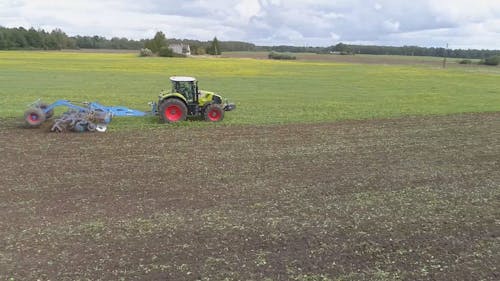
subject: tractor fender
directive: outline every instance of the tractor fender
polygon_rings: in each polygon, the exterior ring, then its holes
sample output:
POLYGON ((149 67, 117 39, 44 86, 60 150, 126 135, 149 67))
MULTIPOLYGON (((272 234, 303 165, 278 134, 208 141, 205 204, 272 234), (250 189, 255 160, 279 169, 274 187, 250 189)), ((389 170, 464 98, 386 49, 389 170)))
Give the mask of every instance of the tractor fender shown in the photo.
POLYGON ((157 109, 159 113, 159 111, 161 106, 163 102, 169 99, 176 99, 182 101, 186 106, 187 108, 187 102, 185 98, 181 95, 176 93, 172 94, 171 94, 164 96, 166 97, 161 98, 159 102, 158 101, 157 109))
POLYGON ((187 104, 187 102, 186 98, 182 95, 178 93, 167 93, 161 92, 159 96, 159 104, 163 102, 165 99, 172 98, 177 98, 181 100, 185 103, 187 104))
POLYGON ((159 97, 158 107, 166 100, 172 98, 178 99, 182 101, 187 107, 187 101, 185 97, 178 93, 170 93, 166 94, 163 95, 161 93, 159 97))

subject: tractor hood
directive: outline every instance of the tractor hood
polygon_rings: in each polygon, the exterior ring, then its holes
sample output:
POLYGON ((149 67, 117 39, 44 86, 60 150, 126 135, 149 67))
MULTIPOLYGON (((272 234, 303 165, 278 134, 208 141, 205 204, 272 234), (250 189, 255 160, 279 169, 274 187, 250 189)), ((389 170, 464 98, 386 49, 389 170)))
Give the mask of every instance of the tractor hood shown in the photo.
POLYGON ((215 101, 217 102, 215 103, 222 103, 223 99, 221 96, 213 92, 202 90, 201 91, 200 89, 198 98, 199 100, 199 104, 202 106, 210 102, 215 101))
POLYGON ((203 106, 204 105, 213 102, 217 103, 222 105, 224 110, 226 111, 230 111, 235 109, 236 107, 234 103, 230 103, 227 99, 225 99, 220 95, 216 93, 208 91, 200 90, 199 93, 199 104, 203 106))
POLYGON ((211 96, 216 96, 222 99, 222 97, 218 94, 217 93, 203 90, 200 90, 199 93, 200 93, 200 97, 211 96))

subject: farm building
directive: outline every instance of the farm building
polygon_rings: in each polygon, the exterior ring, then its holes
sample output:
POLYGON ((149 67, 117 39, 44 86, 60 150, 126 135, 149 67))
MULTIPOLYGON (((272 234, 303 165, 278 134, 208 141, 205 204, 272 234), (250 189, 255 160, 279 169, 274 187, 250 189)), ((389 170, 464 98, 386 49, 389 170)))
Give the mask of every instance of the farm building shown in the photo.
POLYGON ((185 44, 181 43, 179 44, 170 44, 169 47, 174 53, 181 54, 188 56, 192 55, 191 54, 190 48, 189 44, 185 44))

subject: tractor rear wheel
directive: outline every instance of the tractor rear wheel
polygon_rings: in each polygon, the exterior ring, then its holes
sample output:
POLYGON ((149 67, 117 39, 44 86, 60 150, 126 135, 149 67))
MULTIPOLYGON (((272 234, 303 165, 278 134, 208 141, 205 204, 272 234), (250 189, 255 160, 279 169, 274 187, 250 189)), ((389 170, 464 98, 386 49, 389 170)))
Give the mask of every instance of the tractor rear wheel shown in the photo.
POLYGON ((32 127, 36 127, 42 124, 46 119, 46 117, 41 108, 31 108, 27 110, 26 109, 24 116, 24 118, 27 124, 32 127))
POLYGON ((187 114, 187 106, 183 102, 178 99, 171 98, 162 102, 159 108, 159 114, 162 121, 167 123, 171 123, 186 120, 187 114))
POLYGON ((205 108, 204 112, 204 116, 206 121, 213 122, 218 122, 223 120, 224 116, 224 111, 221 105, 219 104, 210 104, 205 108))

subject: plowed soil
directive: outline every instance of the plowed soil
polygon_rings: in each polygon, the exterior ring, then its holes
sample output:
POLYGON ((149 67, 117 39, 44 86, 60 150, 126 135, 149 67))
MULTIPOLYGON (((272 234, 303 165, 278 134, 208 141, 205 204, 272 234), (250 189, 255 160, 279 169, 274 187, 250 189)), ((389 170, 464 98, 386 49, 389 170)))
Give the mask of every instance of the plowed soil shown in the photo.
POLYGON ((119 131, 103 133, 49 133, 47 129, 22 129, 12 120, 2 120, 0 126, 0 280, 173 280, 500 280, 500 113, 489 113, 385 120, 351 121, 321 124, 258 126, 216 126, 212 128, 165 127, 140 131, 119 131))

